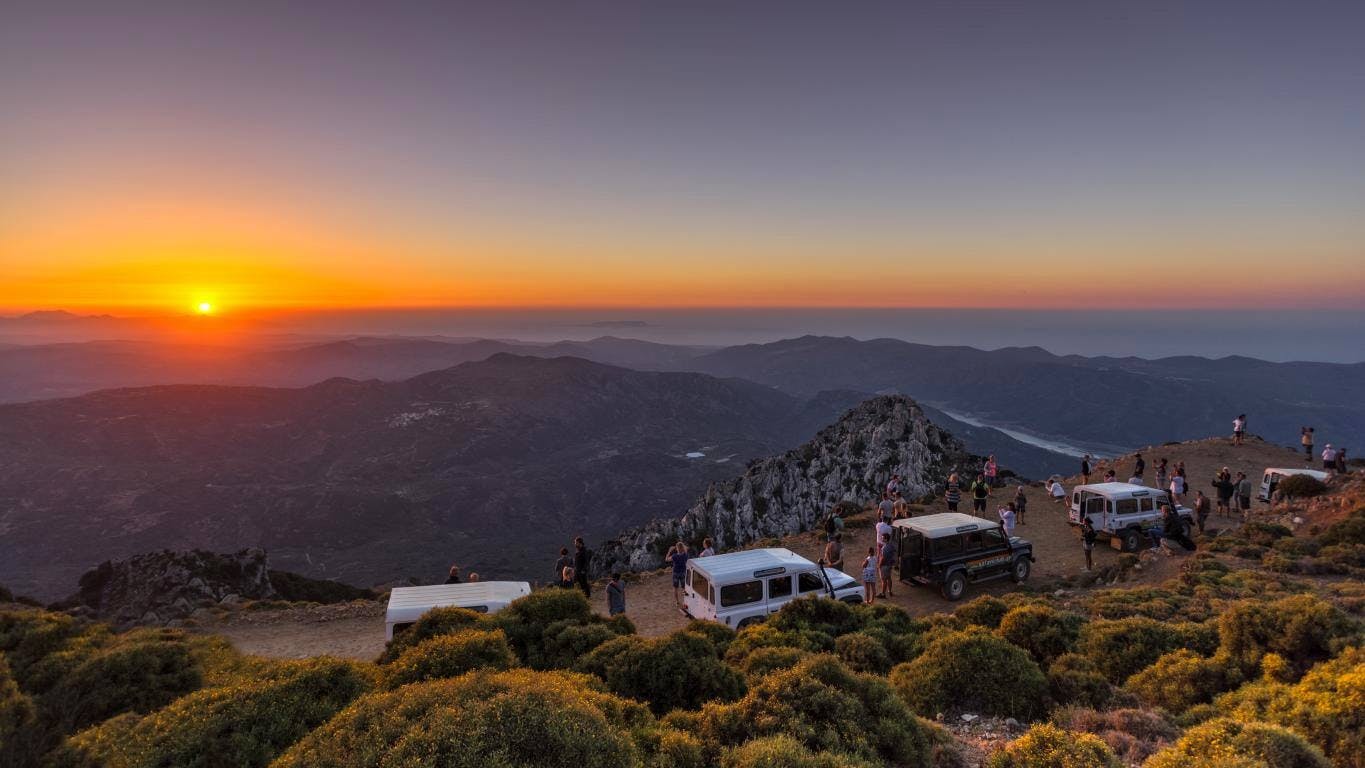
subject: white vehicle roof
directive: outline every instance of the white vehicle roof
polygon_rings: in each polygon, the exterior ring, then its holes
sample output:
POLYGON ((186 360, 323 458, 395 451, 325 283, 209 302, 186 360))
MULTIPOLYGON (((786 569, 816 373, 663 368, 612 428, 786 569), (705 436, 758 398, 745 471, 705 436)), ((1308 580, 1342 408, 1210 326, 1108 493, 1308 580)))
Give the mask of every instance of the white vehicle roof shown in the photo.
POLYGON ((385 622, 392 624, 414 622, 431 609, 438 607, 464 607, 487 606, 490 611, 498 609, 519 598, 530 594, 531 588, 529 582, 491 581, 473 583, 394 588, 391 592, 385 622))
POLYGON ((1166 492, 1168 489, 1123 482, 1109 482, 1096 484, 1080 485, 1073 487, 1072 491, 1087 491, 1105 497, 1117 497, 1121 496, 1146 495, 1156 492, 1166 492))
POLYGON ((1000 527, 1000 523, 958 512, 947 512, 916 517, 899 519, 893 522, 893 527, 907 528, 929 538, 936 538, 966 532, 1000 527))
POLYGON ((1327 472, 1319 470, 1314 470, 1303 468, 1266 468, 1265 474, 1276 474, 1284 476, 1302 475, 1306 475, 1325 481, 1329 476, 1327 472))
POLYGON ((787 573, 810 570, 816 564, 786 548, 766 548, 740 551, 705 557, 691 558, 688 562, 689 568, 699 571, 711 581, 721 583, 731 579, 750 579, 787 573))

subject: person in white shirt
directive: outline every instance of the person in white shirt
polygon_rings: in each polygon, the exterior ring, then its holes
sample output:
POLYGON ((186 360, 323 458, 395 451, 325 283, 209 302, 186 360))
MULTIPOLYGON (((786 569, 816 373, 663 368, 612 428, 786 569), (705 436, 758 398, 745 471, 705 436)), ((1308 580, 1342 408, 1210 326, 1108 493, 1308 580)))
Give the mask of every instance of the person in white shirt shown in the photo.
POLYGON ((715 555, 715 551, 713 547, 713 543, 711 538, 708 537, 703 539, 703 548, 697 557, 707 557, 715 555))
POLYGON ((997 513, 1002 523, 1006 536, 1013 536, 1015 527, 1015 519, 1016 515, 1013 502, 1010 502, 1007 506, 999 509, 997 513))
POLYGON ((883 519, 876 524, 876 535, 878 540, 880 541, 882 536, 892 537, 893 531, 893 527, 888 521, 883 519))
POLYGON ((1169 489, 1173 500, 1177 503, 1183 503, 1186 491, 1185 484, 1185 478, 1178 474, 1172 476, 1169 489))
POLYGON ((1066 497, 1066 491, 1059 479, 1054 479, 1049 480, 1048 488, 1049 492, 1055 503, 1060 504, 1064 504, 1066 497))
POLYGON ((1129 478, 1127 482, 1134 485, 1143 485, 1142 478, 1135 475, 1129 478))
POLYGON ((1321 454, 1321 458, 1323 463, 1323 469, 1327 471, 1335 471, 1336 451, 1331 444, 1326 444, 1324 449, 1321 454))

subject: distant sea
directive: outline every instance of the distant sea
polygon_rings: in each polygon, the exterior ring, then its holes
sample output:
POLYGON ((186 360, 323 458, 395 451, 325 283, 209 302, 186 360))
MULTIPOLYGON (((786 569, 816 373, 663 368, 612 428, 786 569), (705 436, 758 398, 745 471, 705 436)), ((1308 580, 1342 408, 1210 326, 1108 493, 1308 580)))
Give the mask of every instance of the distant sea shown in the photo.
POLYGON ((295 315, 287 323, 291 332, 328 334, 343 333, 429 335, 517 339, 527 341, 583 340, 609 335, 674 344, 716 346, 767 342, 809 334, 870 339, 884 337, 935 345, 959 345, 990 349, 1013 346, 1038 346, 1060 355, 1159 357, 1185 355, 1212 357, 1239 355, 1274 361, 1365 362, 1365 310, 1275 310, 1125 311, 953 309, 893 309, 485 310, 427 310, 373 310, 295 315))

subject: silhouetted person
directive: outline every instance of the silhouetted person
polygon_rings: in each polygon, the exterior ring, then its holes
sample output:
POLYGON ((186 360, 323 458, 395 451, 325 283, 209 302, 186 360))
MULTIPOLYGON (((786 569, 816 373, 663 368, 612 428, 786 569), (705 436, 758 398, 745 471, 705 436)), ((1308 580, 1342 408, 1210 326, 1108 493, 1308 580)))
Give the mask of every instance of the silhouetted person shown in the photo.
POLYGON ((461 568, 457 565, 451 565, 448 572, 448 577, 444 583, 447 584, 461 584, 460 572, 461 568))
POLYGON ((609 616, 624 614, 626 610, 625 595, 625 586, 621 578, 621 574, 613 572, 606 588, 609 616))
POLYGON ((584 541, 581 537, 576 537, 574 541, 575 549, 573 566, 576 576, 576 582, 586 597, 591 597, 591 587, 588 577, 591 553, 586 547, 584 541))

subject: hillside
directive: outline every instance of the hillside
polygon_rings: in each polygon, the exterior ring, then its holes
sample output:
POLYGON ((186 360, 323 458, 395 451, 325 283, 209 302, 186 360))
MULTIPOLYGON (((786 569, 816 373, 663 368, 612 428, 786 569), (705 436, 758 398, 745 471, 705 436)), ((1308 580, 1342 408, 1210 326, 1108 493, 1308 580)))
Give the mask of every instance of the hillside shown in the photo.
MULTIPOLYGON (((887 605, 852 607, 826 600, 800 600, 744 632, 698 622, 648 628, 650 615, 634 607, 651 596, 653 576, 631 585, 629 619, 596 616, 577 590, 544 589, 493 616, 450 609, 432 614, 387 648, 376 644, 356 662, 323 657, 287 662, 241 655, 212 635, 165 630, 112 634, 102 627, 28 607, 0 611, 0 762, 17 767, 99 765, 178 765, 204 753, 243 767, 519 764, 528 768, 678 768, 779 766, 941 768, 1098 768, 1233 765, 1250 768, 1359 768, 1365 722, 1358 704, 1365 622, 1365 479, 1335 478, 1324 494, 1260 510, 1254 523, 1201 538, 1199 553, 1122 562, 1106 551, 1100 581, 1080 581, 1073 572, 1020 589, 1004 584, 969 602, 907 613, 887 605), (125 674, 130 669, 157 669, 156 675, 125 674)), ((1251 465, 1278 458, 1279 449, 1260 444, 1238 448, 1213 440, 1160 447, 1187 463, 1194 478, 1234 456, 1251 465)), ((308 607, 294 637, 341 645, 332 630, 341 626, 308 607)), ((1057 512, 1044 509, 1028 523, 1046 534, 1057 512)), ((283 616, 245 612, 284 627, 283 616)))
POLYGON ((46 599, 65 595, 85 569, 100 561, 161 549, 266 549, 281 569, 364 585, 408 577, 437 580, 452 560, 490 576, 518 573, 579 533, 598 538, 685 507, 708 482, 730 475, 749 458, 780 452, 832 421, 847 403, 820 400, 815 406, 761 385, 688 373, 642 373, 571 358, 543 359, 501 355, 397 382, 332 380, 301 389, 191 386, 112 390, 77 398, 0 406, 0 583, 46 599))

